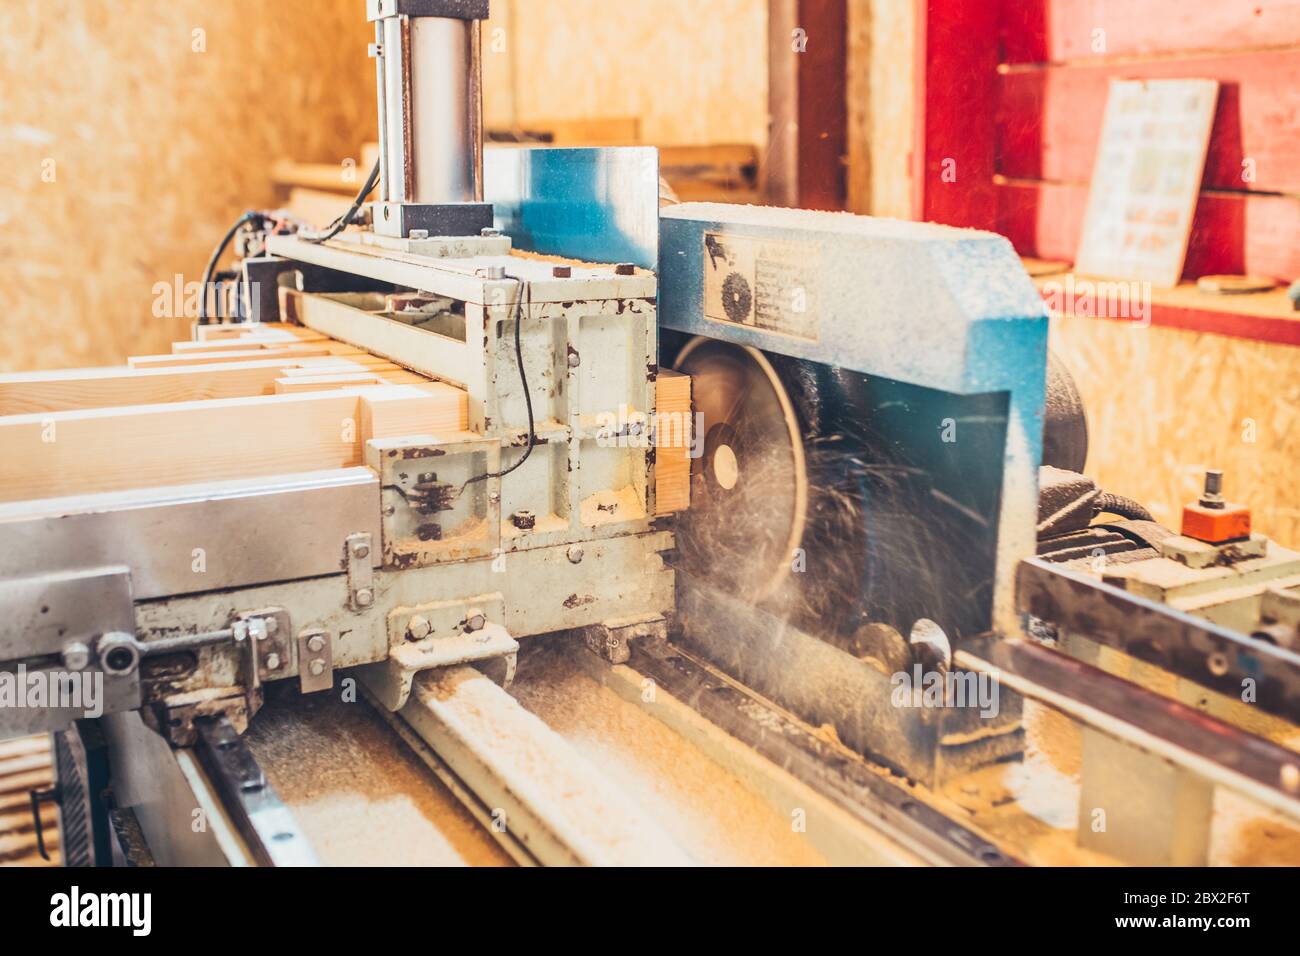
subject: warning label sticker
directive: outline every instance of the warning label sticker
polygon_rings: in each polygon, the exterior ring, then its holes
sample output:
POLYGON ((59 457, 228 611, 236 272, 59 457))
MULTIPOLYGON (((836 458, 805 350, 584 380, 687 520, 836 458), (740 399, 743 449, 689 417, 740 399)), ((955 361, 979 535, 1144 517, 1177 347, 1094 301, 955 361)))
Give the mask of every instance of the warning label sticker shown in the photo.
POLYGON ((707 319, 745 326, 811 341, 819 340, 817 292, 812 281, 818 267, 819 250, 816 245, 769 241, 707 232, 704 236, 704 314, 707 319))

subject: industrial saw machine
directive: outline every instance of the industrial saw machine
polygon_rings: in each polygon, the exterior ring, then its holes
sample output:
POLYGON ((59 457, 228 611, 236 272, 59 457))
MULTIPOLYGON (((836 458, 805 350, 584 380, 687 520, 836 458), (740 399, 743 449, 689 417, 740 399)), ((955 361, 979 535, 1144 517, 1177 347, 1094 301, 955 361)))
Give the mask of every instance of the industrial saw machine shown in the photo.
POLYGON ((1073 385, 1048 359, 1046 310, 1007 240, 987 233, 831 213, 675 202, 662 194, 655 149, 483 148, 478 48, 488 0, 368 0, 378 81, 380 158, 351 209, 322 232, 271 211, 245 214, 227 236, 241 256, 233 272, 208 274, 194 340, 121 369, 5 377, 0 521, 0 674, 12 688, 49 688, 39 703, 20 692, 0 708, 0 736, 53 733, 57 783, 31 800, 56 802, 66 863, 317 863, 323 854, 259 762, 302 700, 330 698, 373 710, 518 863, 687 863, 693 856, 632 811, 509 698, 534 646, 551 645, 736 772, 742 767, 799 814, 828 861, 1007 864, 1035 859, 989 819, 956 811, 939 797, 947 786, 1023 759, 1026 699, 1061 711, 1093 735, 1080 818, 1104 795, 1121 825, 1077 841, 1123 861, 1203 862, 1210 826, 1204 805, 1183 799, 1175 830, 1133 836, 1132 795, 1207 794, 1222 785, 1293 817, 1300 779, 1292 753, 1239 713, 1232 700, 1242 678, 1255 681, 1259 714, 1290 727, 1297 717, 1295 633, 1300 557, 1223 521, 1198 538, 1172 534, 1083 479, 1087 429, 1073 385), (1177 569, 1199 577, 1191 607, 1174 600, 1177 569), (1134 674, 1133 661, 1175 676, 1175 691, 1134 674))

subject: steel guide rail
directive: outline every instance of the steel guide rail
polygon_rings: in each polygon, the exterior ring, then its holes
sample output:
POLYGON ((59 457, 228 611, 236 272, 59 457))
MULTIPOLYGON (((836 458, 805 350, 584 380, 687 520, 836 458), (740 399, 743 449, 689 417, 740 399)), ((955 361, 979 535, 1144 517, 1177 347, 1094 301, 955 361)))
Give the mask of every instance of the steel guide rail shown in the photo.
POLYGON ((996 867, 1025 865, 982 836, 905 792, 867 766, 812 734, 803 724, 739 688, 703 663, 667 643, 634 641, 628 666, 770 761, 933 864, 996 867))

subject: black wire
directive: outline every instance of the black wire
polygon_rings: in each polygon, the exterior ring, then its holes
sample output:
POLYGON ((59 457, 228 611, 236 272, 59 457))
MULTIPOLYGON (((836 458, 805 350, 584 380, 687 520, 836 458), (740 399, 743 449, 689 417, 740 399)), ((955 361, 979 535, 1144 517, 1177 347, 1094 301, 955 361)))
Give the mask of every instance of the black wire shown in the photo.
POLYGON ((254 211, 249 211, 244 213, 226 233, 214 251, 205 269, 201 288, 200 311, 198 319, 199 324, 206 324, 208 317, 207 300, 213 273, 217 264, 230 242, 238 231, 245 223, 255 220, 263 220, 267 218, 264 214, 254 211))
POLYGON ((380 161, 378 159, 361 190, 357 195, 348 211, 338 218, 322 233, 300 232, 299 236, 306 241, 314 243, 321 243, 333 238, 337 235, 348 225, 359 210, 365 199, 376 186, 380 175, 380 161))
POLYGON ((507 273, 505 277, 514 279, 518 284, 518 291, 515 314, 515 324, 514 343, 520 381, 526 404, 528 420, 528 442, 525 452, 521 458, 508 468, 498 472, 487 473, 470 478, 461 487, 457 497, 471 484, 486 480, 505 477, 520 468, 530 457, 535 441, 535 427, 534 412, 522 355, 521 336, 521 329, 523 318, 523 302, 526 289, 531 303, 531 287, 521 278, 507 273))

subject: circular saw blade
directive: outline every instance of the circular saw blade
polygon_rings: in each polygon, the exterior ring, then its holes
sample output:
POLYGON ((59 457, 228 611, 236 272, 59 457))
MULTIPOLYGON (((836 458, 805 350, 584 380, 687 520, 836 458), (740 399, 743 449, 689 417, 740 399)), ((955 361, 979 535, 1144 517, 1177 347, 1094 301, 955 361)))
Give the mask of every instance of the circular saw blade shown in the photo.
POLYGON ((773 595, 790 573, 794 554, 802 539, 807 505, 807 481, 800 427, 787 393, 768 360, 757 350, 698 336, 686 345, 677 359, 676 369, 690 375, 698 428, 703 438, 703 454, 692 461, 692 505, 678 517, 677 543, 683 571, 725 592, 756 602, 773 595))

